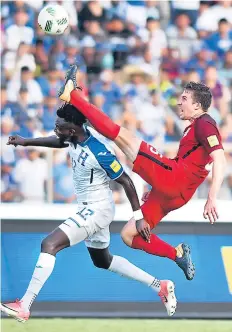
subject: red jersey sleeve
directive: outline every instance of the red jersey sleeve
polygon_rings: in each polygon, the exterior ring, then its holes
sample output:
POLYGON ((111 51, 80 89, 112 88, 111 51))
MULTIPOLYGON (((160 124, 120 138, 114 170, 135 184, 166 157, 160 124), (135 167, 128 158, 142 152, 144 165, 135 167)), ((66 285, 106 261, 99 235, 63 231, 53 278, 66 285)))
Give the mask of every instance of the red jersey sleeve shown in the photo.
POLYGON ((198 142, 204 147, 208 154, 209 154, 215 150, 222 149, 223 149, 221 138, 219 131, 215 122, 209 115, 206 115, 201 117, 196 120, 195 131, 195 136, 198 142))

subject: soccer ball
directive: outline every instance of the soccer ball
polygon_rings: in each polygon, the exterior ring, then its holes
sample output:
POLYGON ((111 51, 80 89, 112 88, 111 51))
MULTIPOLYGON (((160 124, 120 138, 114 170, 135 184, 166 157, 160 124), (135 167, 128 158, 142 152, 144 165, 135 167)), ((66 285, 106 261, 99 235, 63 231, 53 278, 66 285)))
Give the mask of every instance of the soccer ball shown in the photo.
POLYGON ((38 24, 40 27, 46 34, 57 35, 64 33, 69 24, 69 18, 68 14, 64 8, 65 7, 56 4, 54 5, 48 5, 41 10, 38 16, 38 24))

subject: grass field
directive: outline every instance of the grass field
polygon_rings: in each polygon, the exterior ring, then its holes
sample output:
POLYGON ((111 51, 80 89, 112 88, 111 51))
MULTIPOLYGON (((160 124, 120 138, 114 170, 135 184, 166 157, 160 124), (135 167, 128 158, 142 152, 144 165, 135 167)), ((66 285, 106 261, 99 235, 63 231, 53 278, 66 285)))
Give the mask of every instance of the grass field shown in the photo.
POLYGON ((232 321, 224 321, 180 320, 136 320, 114 319, 32 319, 25 324, 19 323, 17 321, 9 319, 2 319, 1 324, 2 332, 73 332, 77 331, 82 332, 232 332, 232 321))

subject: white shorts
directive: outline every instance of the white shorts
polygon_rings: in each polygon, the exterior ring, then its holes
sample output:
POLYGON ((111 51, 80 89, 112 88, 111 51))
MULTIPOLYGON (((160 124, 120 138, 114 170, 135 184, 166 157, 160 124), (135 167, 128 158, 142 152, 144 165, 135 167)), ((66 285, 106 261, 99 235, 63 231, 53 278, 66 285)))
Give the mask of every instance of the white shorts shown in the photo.
POLYGON ((85 241, 87 247, 103 249, 108 247, 110 243, 110 237, 109 226, 113 219, 114 218, 115 208, 114 202, 111 200, 104 200, 99 202, 86 204, 78 203, 78 206, 76 214, 71 215, 67 220, 58 227, 69 237, 71 247, 79 242, 78 231, 79 227, 83 227, 87 230, 88 237, 85 241))

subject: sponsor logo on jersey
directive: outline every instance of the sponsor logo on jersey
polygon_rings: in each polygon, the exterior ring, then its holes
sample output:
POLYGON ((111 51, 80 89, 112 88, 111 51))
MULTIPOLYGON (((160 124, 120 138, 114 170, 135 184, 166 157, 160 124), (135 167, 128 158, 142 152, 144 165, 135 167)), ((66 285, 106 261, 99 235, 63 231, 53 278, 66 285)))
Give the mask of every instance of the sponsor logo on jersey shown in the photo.
POLYGON ((116 174, 121 168, 121 166, 117 160, 115 160, 111 163, 110 167, 116 174))
POLYGON ((212 136, 207 137, 208 142, 210 146, 211 147, 215 147, 213 146, 219 145, 219 143, 218 139, 216 135, 212 135, 212 136))
POLYGON ((108 153, 106 152, 99 152, 98 155, 106 155, 108 153))

